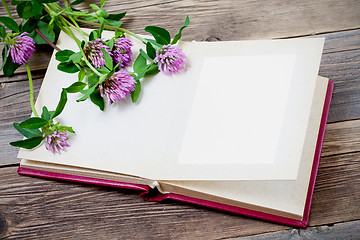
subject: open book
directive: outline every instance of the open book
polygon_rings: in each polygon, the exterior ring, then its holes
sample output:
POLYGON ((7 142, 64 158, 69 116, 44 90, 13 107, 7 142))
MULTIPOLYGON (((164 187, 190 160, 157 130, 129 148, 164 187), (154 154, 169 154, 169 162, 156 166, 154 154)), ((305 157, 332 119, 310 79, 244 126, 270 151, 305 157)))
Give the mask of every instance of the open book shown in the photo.
MULTIPOLYGON (((154 201, 173 199, 304 228, 307 224, 333 85, 327 78, 317 77, 324 39, 302 39, 244 41, 224 42, 179 42, 188 58, 188 65, 182 74, 169 76, 162 73, 143 79, 140 100, 135 105, 128 99, 120 103, 108 105, 103 113, 89 101, 77 103, 78 94, 70 95, 66 108, 58 119, 64 125, 72 126, 76 133, 69 138, 70 147, 60 154, 52 154, 42 145, 32 150, 20 149, 18 157, 22 159, 18 170, 20 174, 140 190, 144 199, 154 201)), ((58 96, 53 95, 77 80, 77 75, 59 72, 56 67, 58 63, 53 54, 36 103, 36 108, 40 110, 44 104, 51 109, 56 107, 58 96)), ((58 45, 62 49, 76 49, 74 43, 64 34, 60 34, 58 45)), ((132 38, 135 58, 139 52, 140 42, 132 38)), ((105 38, 113 36, 111 32, 106 32, 105 38)))

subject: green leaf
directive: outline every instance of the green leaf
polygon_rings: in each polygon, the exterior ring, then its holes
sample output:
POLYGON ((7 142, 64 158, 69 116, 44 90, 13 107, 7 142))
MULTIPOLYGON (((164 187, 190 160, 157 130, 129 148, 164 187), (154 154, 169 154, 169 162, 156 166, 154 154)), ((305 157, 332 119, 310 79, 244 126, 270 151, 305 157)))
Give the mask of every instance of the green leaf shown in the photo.
POLYGON ((47 120, 42 118, 37 117, 33 117, 24 121, 19 124, 19 127, 24 128, 33 129, 37 129, 46 125, 48 122, 47 120))
POLYGON ((7 45, 5 43, 2 51, 2 62, 3 60, 1 67, 0 66, 0 71, 2 70, 4 66, 7 61, 8 56, 7 55, 9 50, 7 45))
POLYGON ((82 53, 80 52, 79 52, 72 54, 69 58, 69 60, 75 63, 79 63, 80 62, 82 57, 82 53))
POLYGON ((170 43, 170 33, 165 29, 160 27, 154 26, 147 26, 145 29, 145 31, 151 33, 154 37, 155 38, 157 43, 161 44, 166 45, 170 43))
MULTIPOLYGON (((30 16, 27 18, 34 17, 40 15, 41 15, 42 12, 44 7, 42 6, 44 5, 42 5, 40 0, 31 0, 32 6, 32 10, 30 16)), ((45 1, 48 2, 50 1, 45 1)))
MULTIPOLYGON (((53 43, 55 40, 55 32, 53 30, 49 31, 48 30, 48 23, 42 22, 44 21, 39 21, 37 25, 38 30, 51 42, 53 43)), ((36 43, 39 44, 47 44, 47 42, 43 39, 37 34, 36 34, 34 38, 33 38, 36 43)))
POLYGON ((84 94, 81 98, 76 100, 77 102, 84 101, 89 97, 91 93, 93 93, 95 89, 97 86, 97 84, 93 85, 91 88, 84 90, 79 91, 84 94))
POLYGON ((106 2, 106 0, 101 0, 101 8, 103 8, 103 7, 106 2))
POLYGON ((11 3, 12 6, 15 6, 25 1, 23 0, 12 0, 11 3))
POLYGON ((87 81, 90 87, 91 85, 91 87, 95 85, 99 82, 99 76, 97 74, 93 73, 87 76, 87 81))
POLYGON ((59 51, 55 54, 56 60, 57 60, 61 62, 67 62, 69 60, 70 56, 72 56, 75 52, 71 50, 66 50, 68 49, 60 51, 59 51))
POLYGON ((29 129, 21 128, 19 125, 19 123, 13 123, 14 128, 24 136, 27 138, 38 137, 38 136, 42 136, 42 132, 38 129, 29 129))
POLYGON ((158 65, 154 63, 150 64, 149 64, 146 72, 144 76, 151 76, 156 74, 159 73, 158 65))
POLYGON ((59 63, 57 67, 58 70, 68 73, 75 73, 79 71, 79 68, 73 63, 69 62, 65 62, 63 63, 59 63))
POLYGON ((11 18, 10 17, 0 16, 0 22, 1 22, 9 29, 15 32, 19 32, 19 27, 15 21, 11 18))
POLYGON ((152 44, 154 46, 161 48, 163 45, 156 42, 155 40, 151 39, 145 39, 152 44))
POLYGON ((85 89, 83 88, 87 85, 85 83, 81 82, 76 82, 74 83, 65 90, 69 93, 74 93, 78 92, 83 89, 85 89))
POLYGON ((119 27, 123 24, 122 23, 121 21, 118 21, 110 19, 105 19, 105 23, 108 23, 106 24, 114 27, 119 27))
POLYGON ((99 106, 100 110, 103 111, 104 111, 104 99, 101 97, 100 92, 101 91, 98 90, 94 91, 94 92, 90 94, 90 98, 93 103, 98 106, 99 106))
POLYGON ((152 59, 147 55, 149 54, 145 53, 141 48, 140 50, 140 54, 146 59, 150 61, 152 61, 152 59))
POLYGON ((99 17, 106 18, 110 15, 105 10, 101 9, 101 10, 96 11, 96 16, 99 17))
POLYGON ((133 68, 134 72, 138 73, 142 71, 146 68, 146 59, 140 54, 139 54, 135 61, 133 65, 133 68))
POLYGON ((61 114, 61 113, 63 110, 66 104, 67 100, 67 93, 66 89, 63 89, 61 93, 60 99, 54 113, 52 118, 54 118, 61 114))
POLYGON ((115 39, 113 38, 112 38, 108 41, 107 46, 109 46, 109 49, 112 50, 113 48, 115 39))
POLYGON ((121 12, 123 13, 115 14, 108 14, 110 15, 106 18, 109 19, 113 20, 118 21, 123 18, 126 14, 126 12, 121 12))
POLYGON ((131 93, 132 102, 134 102, 135 103, 138 99, 140 95, 141 89, 141 84, 139 80, 137 80, 135 84, 135 90, 132 92, 131 93))
POLYGON ((41 118, 46 119, 48 121, 50 121, 52 118, 54 112, 52 111, 48 111, 47 107, 45 105, 42 110, 41 118))
POLYGON ((20 18, 28 19, 29 18, 32 16, 32 9, 33 7, 31 2, 30 1, 26 1, 17 5, 16 10, 20 18))
POLYGON ((110 71, 107 67, 103 66, 99 67, 101 68, 95 68, 101 73, 106 73, 106 74, 110 72, 110 71))
POLYGON ((12 60, 10 56, 11 55, 10 53, 9 57, 7 57, 6 61, 3 67, 3 71, 4 75, 8 77, 9 76, 11 76, 14 72, 20 65, 17 63, 12 62, 12 60))
POLYGON ((156 56, 156 52, 154 48, 150 42, 149 41, 146 45, 146 47, 147 55, 152 59, 154 59, 156 56))
POLYGON ((85 76, 85 72, 84 68, 81 68, 78 74, 78 81, 81 82, 82 82, 85 76))
POLYGON ((69 5, 73 5, 71 6, 76 5, 77 5, 85 1, 86 0, 77 0, 73 2, 69 5))
POLYGON ((15 147, 21 147, 27 149, 31 149, 37 146, 42 142, 43 138, 44 137, 32 137, 34 138, 29 138, 27 139, 14 142, 10 142, 10 146, 11 145, 15 147))
POLYGON ((89 41, 92 41, 98 38, 98 30, 94 30, 90 33, 89 37, 89 41))
POLYGON ((101 49, 102 51, 104 56, 106 68, 107 66, 109 69, 113 69, 113 61, 108 52, 103 48, 101 49))
POLYGON ((101 38, 103 30, 104 30, 104 18, 103 17, 99 17, 98 20, 101 25, 100 26, 98 30, 98 37, 101 38))
POLYGON ((4 26, 2 25, 0 25, 0 34, 1 38, 4 38, 6 34, 6 30, 4 26))
POLYGON ((88 22, 94 22, 98 19, 94 17, 89 17, 87 18, 81 19, 88 22))
POLYGON ((89 4, 90 7, 95 10, 100 10, 100 9, 97 5, 93 4, 89 4))
POLYGON ((35 29, 37 25, 38 20, 34 19, 29 19, 21 28, 21 32, 25 32, 29 33, 35 30, 35 29))
POLYGON ((115 33, 115 38, 118 38, 124 36, 124 33, 122 31, 116 30, 115 33))
POLYGON ((175 36, 171 43, 172 44, 176 44, 181 37, 182 31, 184 28, 188 26, 190 22, 189 17, 190 16, 187 16, 182 27, 181 27, 179 31, 175 36))
POLYGON ((75 132, 72 127, 64 126, 58 126, 59 131, 63 132, 67 132, 64 130, 68 130, 70 132, 75 133, 75 132))

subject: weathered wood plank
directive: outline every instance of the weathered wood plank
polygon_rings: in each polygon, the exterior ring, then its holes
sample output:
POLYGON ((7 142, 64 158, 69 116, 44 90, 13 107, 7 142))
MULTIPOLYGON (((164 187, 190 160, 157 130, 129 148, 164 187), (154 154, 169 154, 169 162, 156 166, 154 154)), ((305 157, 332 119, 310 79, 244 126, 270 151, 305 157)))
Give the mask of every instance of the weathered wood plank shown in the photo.
POLYGON ((348 154, 325 157, 321 159, 315 187, 309 222, 309 226, 313 226, 356 220, 360 220, 360 152, 348 154))
POLYGON ((334 92, 328 121, 331 122, 352 119, 356 119, 360 117, 360 39, 360 30, 351 31, 344 33, 328 34, 322 35, 326 38, 326 42, 320 68, 319 74, 326 77, 335 82, 334 92), (349 38, 343 37, 348 33, 352 36, 349 38))
MULTIPOLYGON (((167 28, 174 36, 180 27, 186 15, 190 15, 191 23, 182 36, 184 40, 231 40, 280 38, 309 35, 358 28, 360 27, 360 5, 356 0, 336 1, 325 0, 313 1, 309 0, 305 1, 298 0, 289 2, 279 0, 267 2, 259 1, 231 1, 227 0, 219 1, 204 0, 200 1, 185 0, 181 1, 163 1, 157 0, 145 1, 108 1, 104 8, 113 14, 128 10, 128 14, 124 21, 124 27, 143 34, 145 25, 154 25, 167 28)), ((32 69, 36 70, 46 68, 50 54, 46 52, 40 51, 39 56, 35 61, 31 60, 32 69)), ((5 16, 6 12, 1 4, 0 9, 0 15, 5 16)), ((77 8, 84 9, 89 2, 88 1, 77 8)), ((17 16, 15 9, 11 5, 11 10, 14 16, 17 16)), ((26 68, 22 67, 17 72, 24 72, 26 68)))
POLYGON ((279 232, 275 233, 270 233, 252 236, 236 238, 232 238, 232 240, 277 240, 290 239, 295 240, 306 239, 329 240, 336 240, 340 239, 353 240, 359 240, 360 225, 360 221, 350 221, 352 222, 340 223, 336 224, 332 226, 326 226, 312 227, 305 229, 292 229, 279 232))
MULTIPOLYGON (((29 101, 30 97, 29 90, 29 86, 27 81, 21 81, 14 83, 0 83, 0 100, 1 104, 0 113, 0 133, 1 131, 0 140, 0 166, 3 165, 20 162, 18 161, 20 160, 16 158, 18 149, 9 145, 9 142, 20 140, 22 139, 21 134, 17 132, 15 128, 12 126, 13 122, 20 122, 26 119, 30 116, 31 112, 29 101)), ((35 98, 39 91, 42 82, 42 78, 38 78, 33 80, 34 92, 35 98)))
MULTIPOLYGON (((176 202, 160 203, 154 203, 144 202, 135 192, 115 189, 18 176, 15 167, 0 168, 0 218, 4 219, 6 223, 4 237, 10 235, 9 239, 24 238, 28 239, 43 238, 71 237, 77 239, 84 237, 100 238, 111 238, 118 237, 123 238, 142 239, 150 236, 157 239, 187 239, 191 238, 202 239, 209 239, 244 236, 266 232, 288 229, 288 227, 252 219, 176 202)), ((322 158, 314 195, 310 218, 310 226, 329 224, 360 219, 360 183, 360 153, 322 158)))
POLYGON ((190 205, 175 202, 161 203, 143 201, 136 192, 117 189, 99 187, 63 182, 18 176, 15 167, 0 168, 0 219, 6 222, 5 231, 0 233, 0 237, 10 237, 7 239, 50 239, 63 238, 82 239, 91 237, 91 239, 145 239, 149 237, 153 239, 187 239, 191 238, 202 239, 232 237, 263 232, 269 229, 278 230, 287 229, 288 227, 237 216, 190 205))
POLYGON ((352 120, 354 121, 349 121, 333 123, 327 125, 326 130, 325 137, 322 150, 322 157, 326 156, 346 153, 360 151, 360 120, 352 120))
MULTIPOLYGON (((175 34, 188 14, 192 20, 193 24, 189 27, 187 40, 204 40, 210 36, 223 40, 255 39, 264 38, 286 37, 304 35, 312 35, 317 33, 351 29, 360 27, 360 6, 356 0, 347 0, 335 2, 329 0, 309 1, 284 1, 278 0, 269 2, 257 1, 227 1, 229 0, 217 1, 206 0, 200 1, 183 0, 181 1, 163 1, 157 0, 145 1, 137 0, 135 1, 108 1, 104 8, 111 13, 118 13, 124 11, 128 12, 127 18, 124 22, 128 28, 137 31, 143 31, 144 27, 144 23, 150 25, 156 25, 169 28, 170 32, 175 34)), ((90 1, 85 1, 87 2, 77 6, 77 8, 91 10, 88 6, 90 1)), ((0 11, 2 15, 7 15, 2 5, 0 11)), ((15 17, 17 15, 12 6, 12 11, 15 17)), ((91 2, 98 3, 98 1, 91 2)))

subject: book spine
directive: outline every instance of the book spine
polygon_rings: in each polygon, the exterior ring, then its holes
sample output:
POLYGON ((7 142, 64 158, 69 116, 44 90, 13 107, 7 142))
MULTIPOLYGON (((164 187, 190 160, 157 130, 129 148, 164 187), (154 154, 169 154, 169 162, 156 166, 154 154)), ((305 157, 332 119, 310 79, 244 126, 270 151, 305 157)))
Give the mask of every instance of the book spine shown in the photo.
POLYGON ((303 216, 303 222, 306 226, 308 223, 310 213, 310 209, 313 196, 314 189, 317 175, 320 161, 322 148, 323 144, 328 117, 331 101, 334 86, 334 82, 333 81, 329 81, 325 100, 324 105, 321 121, 318 137, 317 142, 311 174, 309 184, 306 202, 305 205, 303 216))

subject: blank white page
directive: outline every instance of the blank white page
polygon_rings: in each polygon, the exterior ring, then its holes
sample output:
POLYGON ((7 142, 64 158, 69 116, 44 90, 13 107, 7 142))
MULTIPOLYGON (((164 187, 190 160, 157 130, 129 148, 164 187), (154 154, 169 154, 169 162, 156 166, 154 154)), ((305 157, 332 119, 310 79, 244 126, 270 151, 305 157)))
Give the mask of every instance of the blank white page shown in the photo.
POLYGON ((297 55, 291 54, 283 54, 281 55, 258 55, 205 58, 203 64, 197 89, 188 124, 180 153, 179 163, 184 164, 273 164, 275 160, 282 128, 291 83, 297 55), (222 71, 214 71, 214 69, 222 69, 222 71), (261 145, 261 151, 258 150, 261 145))

